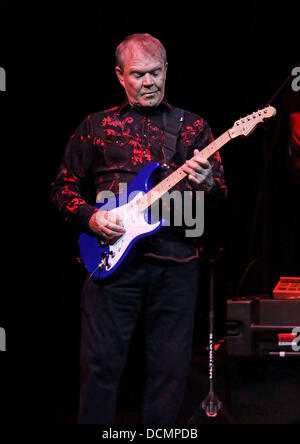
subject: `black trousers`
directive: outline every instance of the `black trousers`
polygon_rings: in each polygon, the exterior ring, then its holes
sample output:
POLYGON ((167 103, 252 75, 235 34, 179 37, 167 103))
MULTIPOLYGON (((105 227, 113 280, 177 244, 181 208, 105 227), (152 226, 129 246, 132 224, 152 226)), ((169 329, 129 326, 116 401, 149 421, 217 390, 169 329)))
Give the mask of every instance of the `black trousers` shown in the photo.
POLYGON ((139 257, 116 279, 98 281, 91 279, 85 282, 82 299, 81 364, 81 378, 79 424, 114 424, 119 380, 125 365, 130 340, 143 302, 145 307, 146 381, 142 412, 142 423, 147 424, 172 424, 176 422, 183 397, 191 356, 195 306, 197 293, 199 264, 197 260, 186 263, 179 263, 156 260, 152 258, 139 257))

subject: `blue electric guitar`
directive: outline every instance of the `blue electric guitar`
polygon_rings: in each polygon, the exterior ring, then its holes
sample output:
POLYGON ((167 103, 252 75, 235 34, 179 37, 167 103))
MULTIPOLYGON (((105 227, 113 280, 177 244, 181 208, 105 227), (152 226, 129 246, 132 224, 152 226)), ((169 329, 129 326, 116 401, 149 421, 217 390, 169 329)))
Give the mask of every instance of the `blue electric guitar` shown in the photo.
MULTIPOLYGON (((98 279, 104 279, 123 269, 134 254, 134 248, 139 239, 154 233, 162 227, 162 220, 152 224, 148 222, 148 211, 151 206, 167 192, 188 175, 180 167, 154 187, 155 172, 163 165, 155 162, 147 165, 139 172, 128 188, 126 196, 122 195, 116 197, 95 205, 96 208, 113 212, 119 215, 122 219, 126 231, 114 244, 108 244, 102 241, 95 235, 81 234, 78 241, 82 259, 91 277, 98 279)), ((235 122, 234 126, 201 151, 201 156, 207 159, 232 139, 241 136, 248 136, 261 122, 276 115, 276 109, 270 106, 235 122)))

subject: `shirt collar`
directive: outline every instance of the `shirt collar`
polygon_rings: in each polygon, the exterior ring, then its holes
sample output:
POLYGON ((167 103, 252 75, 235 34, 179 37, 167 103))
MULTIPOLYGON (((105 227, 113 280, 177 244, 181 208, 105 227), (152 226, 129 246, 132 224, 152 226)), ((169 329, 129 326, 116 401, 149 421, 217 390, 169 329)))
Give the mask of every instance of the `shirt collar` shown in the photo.
MULTIPOLYGON (((130 104, 127 98, 126 98, 120 106, 119 104, 118 110, 119 114, 121 114, 125 112, 129 109, 135 109, 130 104)), ((171 105, 168 102, 166 98, 165 96, 162 101, 158 107, 152 109, 155 110, 160 110, 162 111, 171 109, 171 105)), ((136 111, 139 111, 137 108, 136 111)))

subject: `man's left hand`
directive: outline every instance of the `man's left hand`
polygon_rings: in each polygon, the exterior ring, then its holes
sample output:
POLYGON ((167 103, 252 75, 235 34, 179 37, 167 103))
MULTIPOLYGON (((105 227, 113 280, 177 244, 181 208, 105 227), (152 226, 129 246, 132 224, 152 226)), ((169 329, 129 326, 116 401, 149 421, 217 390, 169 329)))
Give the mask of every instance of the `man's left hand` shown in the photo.
POLYGON ((195 188, 196 190, 208 192, 213 188, 214 182, 212 172, 212 168, 208 160, 201 156, 200 150, 194 150, 194 157, 191 159, 186 161, 182 168, 184 172, 188 173, 188 178, 195 188))

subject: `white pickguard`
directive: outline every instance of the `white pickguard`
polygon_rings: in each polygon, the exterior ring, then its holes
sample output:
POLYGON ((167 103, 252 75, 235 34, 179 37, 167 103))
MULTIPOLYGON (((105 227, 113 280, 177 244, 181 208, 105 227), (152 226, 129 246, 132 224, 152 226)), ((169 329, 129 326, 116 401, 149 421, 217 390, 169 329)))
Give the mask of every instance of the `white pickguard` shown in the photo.
POLYGON ((160 222, 152 224, 147 223, 144 217, 144 213, 140 213, 138 209, 138 205, 136 205, 136 201, 142 197, 144 193, 140 192, 127 204, 117 208, 111 210, 111 212, 117 214, 122 218, 124 227, 126 231, 114 244, 109 246, 110 257, 108 262, 110 266, 109 269, 113 268, 120 260, 127 249, 129 245, 134 239, 143 234, 149 233, 155 230, 160 224, 160 222))

